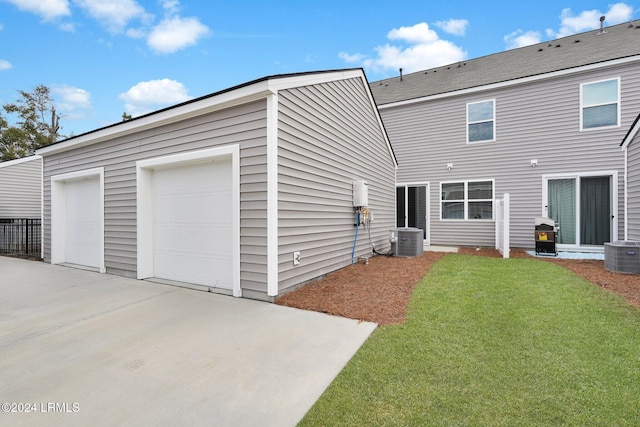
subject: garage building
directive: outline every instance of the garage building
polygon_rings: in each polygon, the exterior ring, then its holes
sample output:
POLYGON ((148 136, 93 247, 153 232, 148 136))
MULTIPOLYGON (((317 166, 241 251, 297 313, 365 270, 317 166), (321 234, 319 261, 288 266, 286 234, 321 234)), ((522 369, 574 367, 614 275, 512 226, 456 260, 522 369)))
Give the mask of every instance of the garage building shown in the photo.
POLYGON ((364 72, 360 69, 343 70, 271 76, 77 136, 38 150, 44 161, 43 216, 43 254, 46 262, 258 299, 273 301, 277 296, 371 253, 371 244, 380 250, 388 249, 388 233, 395 225, 395 179, 396 161, 373 100, 364 72), (370 226, 358 236, 353 201, 353 182, 367 182, 370 226))

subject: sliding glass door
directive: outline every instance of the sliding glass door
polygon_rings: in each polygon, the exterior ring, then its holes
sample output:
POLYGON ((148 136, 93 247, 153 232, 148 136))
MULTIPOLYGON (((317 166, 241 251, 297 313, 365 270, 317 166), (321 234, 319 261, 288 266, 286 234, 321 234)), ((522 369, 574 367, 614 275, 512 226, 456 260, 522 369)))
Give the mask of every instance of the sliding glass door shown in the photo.
POLYGON ((428 241, 427 225, 428 227, 427 212, 427 195, 428 197, 427 185, 408 185, 396 187, 396 213, 397 227, 401 228, 408 227, 419 228, 423 230, 423 239, 428 241))
POLYGON ((586 177, 580 179, 581 224, 580 233, 580 241, 582 245, 602 245, 607 242, 611 242, 611 213, 610 182, 609 177, 586 177))
POLYGON ((548 217, 553 219, 559 227, 557 239, 557 243, 564 244, 576 244, 576 224, 577 220, 576 213, 576 179, 554 179, 548 181, 548 217))
POLYGON ((612 231, 612 176, 579 176, 568 178, 547 179, 547 215, 558 224, 558 243, 565 245, 588 246, 600 246, 607 242, 611 241, 612 231))

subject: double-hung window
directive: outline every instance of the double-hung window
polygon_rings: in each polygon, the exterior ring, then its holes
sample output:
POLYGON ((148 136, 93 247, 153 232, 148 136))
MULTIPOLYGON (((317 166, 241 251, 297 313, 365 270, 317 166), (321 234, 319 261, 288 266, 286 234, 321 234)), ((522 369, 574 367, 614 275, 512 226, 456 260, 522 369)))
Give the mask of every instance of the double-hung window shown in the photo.
POLYGON ((580 95, 581 103, 581 130, 604 127, 619 126, 620 88, 620 78, 613 79, 580 84, 581 91, 580 95))
POLYGON ((441 184, 441 218, 448 220, 493 220, 494 181, 488 180, 486 181, 475 181, 447 182, 441 184))
POLYGON ((495 100, 487 100, 483 101, 477 102, 467 104, 467 142, 470 143, 491 141, 495 141, 495 100))

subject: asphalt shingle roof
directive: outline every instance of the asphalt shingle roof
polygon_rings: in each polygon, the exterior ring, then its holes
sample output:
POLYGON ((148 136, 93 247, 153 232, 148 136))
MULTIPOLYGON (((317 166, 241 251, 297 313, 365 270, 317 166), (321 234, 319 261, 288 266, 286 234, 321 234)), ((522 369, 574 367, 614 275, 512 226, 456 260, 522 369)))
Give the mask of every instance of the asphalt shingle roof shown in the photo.
POLYGON ((381 105, 429 96, 496 83, 623 58, 640 55, 640 21, 605 27, 605 33, 599 35, 599 27, 591 31, 515 49, 409 74, 405 74, 401 81, 400 76, 370 83, 371 88, 377 105, 381 105))

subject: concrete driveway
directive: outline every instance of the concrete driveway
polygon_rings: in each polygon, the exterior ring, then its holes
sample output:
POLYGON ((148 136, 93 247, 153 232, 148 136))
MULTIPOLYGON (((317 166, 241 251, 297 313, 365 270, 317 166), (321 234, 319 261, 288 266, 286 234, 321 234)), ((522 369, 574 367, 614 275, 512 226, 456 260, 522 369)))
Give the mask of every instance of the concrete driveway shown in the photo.
POLYGON ((291 426, 297 423, 375 328, 375 324, 351 320, 259 302, 162 285, 36 262, 0 257, 0 425, 88 425, 291 426))

